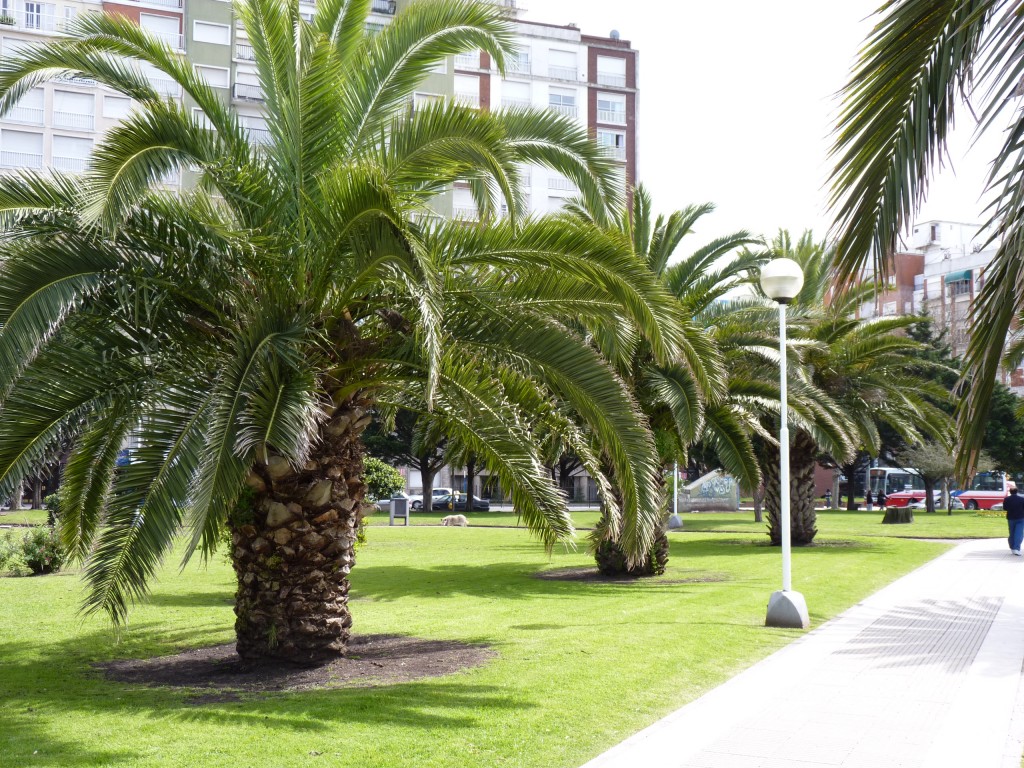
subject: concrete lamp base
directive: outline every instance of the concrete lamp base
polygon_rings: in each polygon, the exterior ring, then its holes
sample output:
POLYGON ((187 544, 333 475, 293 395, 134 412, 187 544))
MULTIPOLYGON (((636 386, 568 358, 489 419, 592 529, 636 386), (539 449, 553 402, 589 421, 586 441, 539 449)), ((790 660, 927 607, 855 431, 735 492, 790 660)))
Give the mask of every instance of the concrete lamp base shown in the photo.
POLYGON ((773 593, 769 600, 765 625, 769 627, 806 629, 810 626, 806 601, 800 592, 779 590, 773 593))

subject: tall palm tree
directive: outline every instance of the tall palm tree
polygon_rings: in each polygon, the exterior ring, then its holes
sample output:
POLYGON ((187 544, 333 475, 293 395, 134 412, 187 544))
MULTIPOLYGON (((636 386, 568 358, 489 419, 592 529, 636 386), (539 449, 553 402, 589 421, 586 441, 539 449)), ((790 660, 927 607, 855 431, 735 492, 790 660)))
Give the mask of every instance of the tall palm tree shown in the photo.
POLYGON ((324 0, 311 23, 302 18, 297 0, 241 0, 235 7, 254 50, 272 140, 264 147, 251 146, 236 114, 190 65, 154 36, 123 18, 85 14, 69 37, 0 62, 0 114, 41 81, 67 74, 89 77, 136 100, 137 110, 98 144, 85 176, 24 174, 0 179, 0 483, 21 476, 68 424, 80 425, 64 479, 62 536, 86 565, 87 605, 121 621, 181 532, 188 552, 212 553, 227 525, 237 579, 236 630, 240 655, 308 661, 343 652, 352 625, 346 599, 357 524, 365 510, 361 436, 374 405, 428 410, 500 475, 525 520, 548 546, 573 534, 562 498, 545 473, 528 429, 531 405, 556 399, 570 403, 599 442, 619 482, 624 548, 634 560, 650 546, 650 534, 635 522, 657 500, 657 456, 626 387, 571 324, 581 318, 618 318, 643 332, 657 360, 672 360, 681 337, 668 321, 670 299, 622 243, 589 224, 519 219, 521 163, 545 164, 572 178, 596 211, 617 198, 610 164, 572 121, 529 109, 489 115, 453 104, 407 107, 417 83, 445 57, 481 47, 502 67, 513 41, 511 22, 497 5, 457 0, 412 3, 376 36, 364 33, 371 0, 324 0), (470 181, 487 225, 476 227, 434 221, 429 202, 458 179, 470 181), (203 112, 202 119, 155 92, 139 67, 143 62, 175 81, 203 112), (185 165, 199 169, 199 185, 180 195, 159 190, 161 175, 185 165), (137 444, 130 466, 115 471, 117 452, 130 436, 137 444), (500 196, 512 215, 501 222, 490 217, 500 196))
POLYGON ((841 277, 850 282, 867 262, 874 261, 876 276, 889 274, 899 235, 908 227, 926 197, 928 186, 945 152, 947 137, 962 106, 978 121, 978 131, 1004 130, 1005 140, 992 162, 986 190, 994 195, 987 224, 998 247, 974 306, 963 378, 964 396, 957 408, 957 432, 963 448, 958 454, 958 471, 965 477, 975 468, 985 432, 986 418, 1009 329, 1024 309, 1024 193, 1024 113, 1018 109, 1021 79, 1020 37, 1024 16, 1024 2, 1017 0, 888 0, 878 11, 879 19, 861 51, 860 60, 843 92, 843 104, 833 149, 832 200, 838 229, 837 266, 841 277))
MULTIPOLYGON (((887 424, 910 444, 920 443, 922 434, 943 438, 949 431, 948 417, 935 404, 948 398, 948 390, 921 374, 920 344, 904 333, 916 320, 913 316, 858 318, 858 308, 874 296, 875 286, 868 282, 840 294, 833 281, 836 253, 822 242, 815 242, 809 230, 795 242, 787 231, 781 231, 771 244, 774 256, 795 259, 804 270, 804 285, 788 311, 797 363, 793 368, 796 403, 817 401, 815 418, 798 420, 790 450, 791 482, 791 528, 793 544, 809 544, 817 534, 813 470, 819 454, 825 453, 841 464, 858 448, 877 455, 880 449, 879 424, 887 424)), ((773 472, 778 466, 778 448, 767 443, 764 453, 770 540, 780 542, 779 477, 773 472)))
MULTIPOLYGON (((652 431, 663 468, 678 460, 685 462, 688 449, 700 440, 714 452, 723 467, 750 488, 760 482, 758 463, 742 413, 728 397, 728 372, 720 351, 700 316, 741 282, 762 262, 764 256, 738 250, 756 241, 745 230, 715 239, 684 257, 679 248, 705 215, 715 210, 712 204, 695 205, 655 218, 650 195, 641 184, 634 189, 631 202, 619 210, 607 228, 626 239, 634 254, 656 280, 675 298, 675 320, 683 330, 685 341, 677 358, 666 363, 658 359, 638 328, 618 322, 601 321, 589 326, 597 347, 609 359, 632 391, 652 431)), ((654 548, 644 562, 629 564, 613 526, 604 521, 595 530, 593 540, 599 569, 605 573, 649 574, 663 571, 668 552, 661 501, 649 512, 648 521, 658 532, 654 548)), ((573 215, 597 223, 597 218, 584 202, 569 207, 573 215)))

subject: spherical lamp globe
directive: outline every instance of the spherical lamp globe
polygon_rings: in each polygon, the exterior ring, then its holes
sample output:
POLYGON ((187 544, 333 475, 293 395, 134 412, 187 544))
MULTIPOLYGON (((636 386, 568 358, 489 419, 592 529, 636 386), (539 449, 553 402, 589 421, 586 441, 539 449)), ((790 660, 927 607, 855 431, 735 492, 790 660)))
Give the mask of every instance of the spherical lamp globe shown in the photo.
POLYGON ((796 261, 788 258, 776 258, 764 265, 761 270, 760 283, 763 291, 770 298, 782 304, 788 304, 798 295, 803 285, 804 279, 802 268, 796 261))

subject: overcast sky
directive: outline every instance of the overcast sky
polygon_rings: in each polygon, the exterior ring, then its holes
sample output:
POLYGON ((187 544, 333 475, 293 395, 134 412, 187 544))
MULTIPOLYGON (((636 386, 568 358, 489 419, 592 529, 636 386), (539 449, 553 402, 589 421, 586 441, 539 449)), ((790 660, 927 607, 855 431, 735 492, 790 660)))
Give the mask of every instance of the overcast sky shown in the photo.
MULTIPOLYGON (((639 179, 650 188, 657 211, 668 211, 692 203, 712 201, 718 209, 705 220, 702 240, 744 228, 772 236, 780 226, 798 232, 810 226, 821 237, 831 224, 826 212, 829 137, 838 107, 835 95, 845 83, 857 52, 871 27, 870 16, 881 0, 735 0, 731 2, 584 0, 521 0, 528 8, 523 18, 561 24, 576 23, 584 33, 606 35, 614 28, 640 52, 639 179)), ((963 112, 951 149, 955 172, 945 171, 933 188, 919 221, 936 218, 967 222, 981 221, 980 199, 987 159, 994 154, 996 135, 970 149, 973 135, 968 112, 963 112)))

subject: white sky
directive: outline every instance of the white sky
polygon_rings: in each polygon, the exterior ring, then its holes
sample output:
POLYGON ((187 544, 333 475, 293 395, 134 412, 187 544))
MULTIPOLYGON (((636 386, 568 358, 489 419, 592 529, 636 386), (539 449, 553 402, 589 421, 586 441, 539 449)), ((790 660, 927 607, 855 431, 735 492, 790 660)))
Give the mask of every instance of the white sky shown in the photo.
MULTIPOLYGON (((651 190, 656 211, 664 213, 691 203, 714 202, 718 210, 704 220, 703 240, 745 228, 757 234, 773 235, 780 226, 798 233, 809 227, 821 238, 831 224, 826 212, 829 136, 839 104, 835 96, 847 80, 852 63, 871 26, 869 19, 880 0, 735 0, 731 2, 584 0, 522 0, 526 19, 562 24, 576 23, 585 34, 607 35, 614 28, 639 51, 639 179, 651 190)), ((919 221, 935 218, 966 222, 981 221, 980 195, 988 160, 998 146, 998 135, 970 149, 974 121, 962 110, 951 146, 954 171, 946 170, 933 186, 919 221)))

